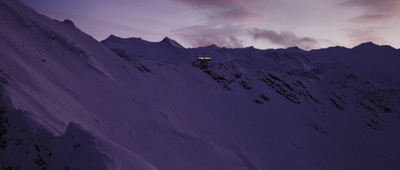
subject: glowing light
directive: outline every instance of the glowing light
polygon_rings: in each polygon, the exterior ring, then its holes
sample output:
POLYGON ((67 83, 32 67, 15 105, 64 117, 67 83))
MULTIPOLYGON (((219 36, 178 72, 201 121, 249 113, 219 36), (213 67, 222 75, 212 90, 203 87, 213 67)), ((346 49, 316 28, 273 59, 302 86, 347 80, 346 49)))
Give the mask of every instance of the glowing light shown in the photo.
POLYGON ((198 60, 211 60, 211 57, 198 57, 198 60))

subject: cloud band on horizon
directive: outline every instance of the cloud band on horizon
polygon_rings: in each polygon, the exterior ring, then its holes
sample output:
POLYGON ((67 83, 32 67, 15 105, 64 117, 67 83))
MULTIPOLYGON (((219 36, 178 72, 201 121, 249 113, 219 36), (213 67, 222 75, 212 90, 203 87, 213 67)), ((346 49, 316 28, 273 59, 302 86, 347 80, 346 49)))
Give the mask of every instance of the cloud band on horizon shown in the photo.
POLYGON ((290 32, 285 32, 277 33, 276 31, 265 29, 251 28, 247 28, 239 26, 226 26, 217 28, 208 26, 197 25, 195 26, 185 27, 174 31, 176 35, 180 37, 189 44, 194 47, 202 46, 206 46, 214 44, 221 47, 236 48, 240 48, 244 46, 245 37, 251 37, 251 39, 256 40, 266 41, 273 44, 285 47, 291 47, 296 46, 303 49, 308 50, 320 47, 316 39, 308 37, 297 37, 294 33, 290 32))

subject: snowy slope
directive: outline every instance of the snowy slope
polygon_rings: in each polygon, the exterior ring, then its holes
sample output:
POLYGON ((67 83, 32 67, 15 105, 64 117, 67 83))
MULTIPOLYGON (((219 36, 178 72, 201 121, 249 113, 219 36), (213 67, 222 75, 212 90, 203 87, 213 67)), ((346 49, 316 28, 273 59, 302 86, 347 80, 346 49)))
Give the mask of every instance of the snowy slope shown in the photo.
POLYGON ((116 78, 103 68, 114 70, 119 69, 118 60, 113 60, 114 55, 95 40, 80 31, 68 22, 61 22, 53 21, 44 16, 40 15, 16 1, 0 1, 1 27, 0 35, 1 72, 3 79, 2 97, 4 104, 6 119, 13 119, 32 122, 28 124, 16 122, 4 127, 8 133, 2 135, 6 147, 2 154, 2 167, 19 167, 23 169, 36 169, 40 167, 45 167, 52 169, 60 169, 65 167, 86 169, 88 167, 99 167, 99 169, 107 169, 105 164, 110 157, 114 158, 115 167, 152 167, 148 163, 138 156, 95 132, 91 133, 95 141, 85 135, 92 129, 96 129, 100 126, 94 110, 101 101, 93 101, 110 88, 106 87, 116 83, 111 79, 116 78), (71 122, 78 124, 82 128, 73 128, 78 134, 71 137, 73 141, 60 140, 71 136, 68 127, 72 127, 71 122), (103 149, 115 151, 107 153, 97 150, 97 146, 107 145, 103 149), (48 145, 49 132, 53 135, 52 139, 62 143, 53 142, 48 145), (127 154, 131 157, 130 161, 118 163, 118 160, 126 160, 127 154), (22 140, 24 144, 19 144, 13 140, 22 140), (40 146, 44 146, 46 152, 53 153, 44 153, 40 146), (82 142, 74 141, 80 138, 84 138, 82 142), (12 130, 16 126, 20 131, 12 130), (24 155, 33 159, 25 159, 24 155), (17 149, 20 152, 12 152, 17 149), (61 158, 56 156, 61 154, 61 158))
POLYGON ((236 169, 400 169, 400 116, 399 73, 394 67, 399 64, 400 51, 389 47, 382 47, 371 44, 363 44, 352 49, 337 47, 306 52, 297 48, 271 50, 260 50, 252 48, 230 49, 215 46, 187 49, 168 37, 159 42, 150 42, 136 38, 125 39, 111 36, 100 43, 76 28, 71 21, 57 22, 37 13, 16 1, 2 0, 0 4, 0 77, 2 97, 0 115, 0 155, 2 168, 39 169, 236 169), (197 55, 204 54, 214 56, 208 68, 203 69, 192 63, 197 55), (381 58, 388 60, 381 63, 381 58))

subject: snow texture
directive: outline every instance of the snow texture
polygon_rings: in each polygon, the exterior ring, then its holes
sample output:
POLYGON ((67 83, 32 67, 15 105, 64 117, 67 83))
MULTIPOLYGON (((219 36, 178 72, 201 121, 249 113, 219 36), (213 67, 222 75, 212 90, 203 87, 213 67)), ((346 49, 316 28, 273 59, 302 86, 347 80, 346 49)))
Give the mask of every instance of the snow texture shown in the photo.
POLYGON ((400 50, 387 46, 379 46, 372 43, 365 43, 351 49, 339 47, 308 51, 304 51, 298 48, 261 50, 250 47, 237 49, 221 48, 214 45, 205 47, 187 49, 172 39, 166 38, 159 42, 150 42, 137 38, 120 38, 112 35, 101 43, 79 30, 69 19, 62 22, 52 20, 13 0, 0 0, 0 153, 2 169, 308 169, 400 169, 400 73, 398 67, 400 63, 400 50), (213 58, 206 65, 195 62, 198 56, 206 55, 213 58))

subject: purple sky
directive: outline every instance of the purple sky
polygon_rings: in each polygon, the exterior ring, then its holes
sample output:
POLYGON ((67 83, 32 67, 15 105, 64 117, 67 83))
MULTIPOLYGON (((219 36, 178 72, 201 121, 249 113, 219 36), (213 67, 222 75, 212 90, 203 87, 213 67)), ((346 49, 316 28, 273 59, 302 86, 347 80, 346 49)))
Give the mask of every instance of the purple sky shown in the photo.
POLYGON ((186 47, 206 46, 212 44, 228 47, 242 47, 253 46, 260 49, 296 46, 305 49, 320 48, 339 45, 348 47, 352 47, 366 41, 371 41, 377 44, 387 44, 400 49, 400 0, 338 0, 334 1, 328 0, 19 0, 37 11, 57 20, 71 19, 78 28, 99 40, 103 40, 111 34, 122 37, 139 37, 151 41, 159 41, 166 36, 176 40, 186 47))

